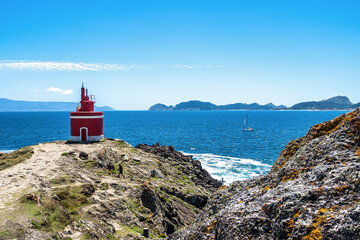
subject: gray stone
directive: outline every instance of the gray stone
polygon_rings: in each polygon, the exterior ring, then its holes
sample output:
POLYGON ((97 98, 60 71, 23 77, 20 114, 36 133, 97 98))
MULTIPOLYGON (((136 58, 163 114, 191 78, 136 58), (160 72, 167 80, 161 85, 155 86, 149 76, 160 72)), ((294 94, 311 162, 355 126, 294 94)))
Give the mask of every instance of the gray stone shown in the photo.
POLYGON ((164 178, 164 177, 161 171, 157 169, 155 169, 151 171, 151 177, 156 178, 164 178))

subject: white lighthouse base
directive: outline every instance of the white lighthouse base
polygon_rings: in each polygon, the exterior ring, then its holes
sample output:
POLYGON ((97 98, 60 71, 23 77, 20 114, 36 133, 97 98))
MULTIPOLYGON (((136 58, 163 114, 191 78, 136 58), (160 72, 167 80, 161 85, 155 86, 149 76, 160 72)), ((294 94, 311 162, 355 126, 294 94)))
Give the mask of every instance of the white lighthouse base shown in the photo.
MULTIPOLYGON (((87 136, 87 141, 85 142, 96 142, 104 140, 104 135, 100 135, 98 136, 87 136)), ((71 136, 70 139, 71 142, 82 142, 81 140, 81 136, 71 136)))

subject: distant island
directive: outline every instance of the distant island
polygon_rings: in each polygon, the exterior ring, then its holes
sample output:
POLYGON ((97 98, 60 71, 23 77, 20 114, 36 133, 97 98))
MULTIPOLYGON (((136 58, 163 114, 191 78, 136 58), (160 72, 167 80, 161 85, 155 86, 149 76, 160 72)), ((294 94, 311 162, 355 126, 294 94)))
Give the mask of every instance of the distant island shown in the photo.
MULTIPOLYGON (((35 101, 26 101, 12 100, 4 98, 0 98, 0 111, 75 111, 78 104, 77 102, 55 102, 35 101)), ((99 107, 95 106, 95 111, 113 111, 116 110, 112 108, 107 106, 99 107)))
POLYGON ((196 100, 192 100, 187 102, 182 102, 174 106, 167 106, 163 104, 159 103, 154 105, 149 108, 149 111, 191 111, 214 110, 351 110, 360 107, 360 103, 354 104, 350 101, 348 97, 344 96, 337 96, 325 100, 319 101, 315 101, 303 102, 296 104, 291 107, 286 107, 285 105, 281 105, 277 106, 272 103, 261 105, 257 103, 245 104, 247 103, 238 103, 223 105, 216 105, 212 103, 208 102, 204 102, 196 100))

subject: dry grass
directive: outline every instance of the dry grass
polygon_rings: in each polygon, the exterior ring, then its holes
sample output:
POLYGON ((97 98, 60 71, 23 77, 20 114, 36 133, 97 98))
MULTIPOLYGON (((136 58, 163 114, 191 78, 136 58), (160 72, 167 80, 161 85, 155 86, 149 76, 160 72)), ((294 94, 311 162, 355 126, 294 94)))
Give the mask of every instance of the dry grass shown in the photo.
POLYGON ((33 154, 34 153, 32 148, 30 147, 23 147, 25 148, 21 148, 16 151, 9 153, 10 154, 4 153, 0 153, 0 171, 13 166, 21 162, 30 158, 33 154))

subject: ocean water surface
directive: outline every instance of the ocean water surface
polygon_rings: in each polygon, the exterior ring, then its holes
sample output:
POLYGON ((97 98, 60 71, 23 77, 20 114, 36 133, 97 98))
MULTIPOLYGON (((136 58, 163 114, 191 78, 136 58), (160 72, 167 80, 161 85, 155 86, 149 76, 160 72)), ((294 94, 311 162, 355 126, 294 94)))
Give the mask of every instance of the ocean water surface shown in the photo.
MULTIPOLYGON (((120 138, 135 146, 140 143, 153 144, 158 142, 162 145, 172 145, 178 150, 186 154, 190 154, 202 162, 203 166, 217 179, 223 179, 228 184, 236 180, 241 180, 267 173, 285 145, 293 139, 303 136, 312 125, 329 120, 344 113, 344 111, 195 111, 173 112, 127 111, 104 112, 104 136, 112 138, 120 138), (242 129, 245 115, 248 114, 249 126, 256 129, 252 132, 244 132, 242 129)), ((57 140, 67 140, 70 136, 70 125, 69 112, 0 112, 0 152, 6 152, 30 145, 57 140)))

